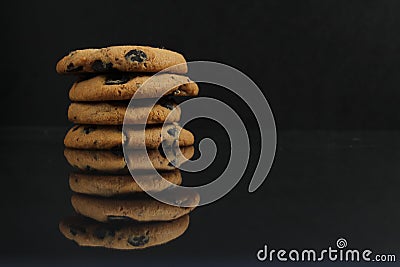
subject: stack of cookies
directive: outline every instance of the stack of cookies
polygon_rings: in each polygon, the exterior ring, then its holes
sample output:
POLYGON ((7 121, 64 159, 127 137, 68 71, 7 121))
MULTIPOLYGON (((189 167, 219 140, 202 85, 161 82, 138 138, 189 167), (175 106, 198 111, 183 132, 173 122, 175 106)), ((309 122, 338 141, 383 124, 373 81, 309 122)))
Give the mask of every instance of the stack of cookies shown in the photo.
POLYGON ((69 185, 74 194, 71 199, 72 204, 78 215, 64 219, 60 224, 60 230, 66 237, 86 246, 100 246, 118 249, 138 249, 165 243, 179 236, 186 230, 189 221, 188 214, 199 202, 199 194, 184 195, 175 193, 176 203, 185 203, 185 207, 174 206, 158 202, 146 195, 144 191, 160 192, 166 190, 173 190, 157 175, 148 171, 149 166, 141 163, 148 157, 152 165, 167 182, 178 185, 182 182, 181 173, 176 167, 192 157, 194 138, 192 133, 178 125, 181 113, 173 98, 181 96, 197 96, 199 87, 184 75, 187 71, 186 61, 182 55, 168 50, 141 46, 115 46, 106 48, 79 50, 72 52, 59 61, 56 68, 59 74, 78 74, 78 79, 73 85, 69 93, 71 103, 68 110, 68 119, 76 124, 67 133, 64 140, 65 147, 64 154, 67 160, 77 171, 70 174, 69 185), (122 123, 133 126, 145 123, 144 139, 147 150, 136 149, 136 142, 123 133, 122 123), (126 149, 128 143, 129 149, 129 161, 134 161, 135 170, 140 170, 134 180, 127 168, 127 158, 122 149, 122 145, 126 149), (167 157, 164 151, 166 140, 173 145, 170 149, 180 149, 180 153, 172 153, 176 158, 167 157), (152 75, 168 68, 168 72, 157 75, 157 82, 151 82, 152 75), (153 105, 151 99, 159 96, 162 91, 164 96, 153 105), (134 106, 128 104, 134 94, 136 102, 134 106), (145 90, 138 89, 147 81, 145 90), (134 181, 141 180, 140 186, 134 181))

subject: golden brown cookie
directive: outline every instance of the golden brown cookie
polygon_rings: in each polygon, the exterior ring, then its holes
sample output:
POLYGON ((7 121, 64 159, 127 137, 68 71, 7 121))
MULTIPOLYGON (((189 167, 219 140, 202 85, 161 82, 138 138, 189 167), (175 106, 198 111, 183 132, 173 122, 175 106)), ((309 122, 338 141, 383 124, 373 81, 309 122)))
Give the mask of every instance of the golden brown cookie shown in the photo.
POLYGON ((132 222, 112 223, 101 223, 78 215, 64 218, 59 224, 59 230, 65 237, 76 242, 79 246, 102 247, 114 249, 127 250, 143 249, 167 243, 181 236, 187 229, 189 225, 189 215, 185 215, 178 219, 166 222, 160 222, 138 223, 132 222))
MULTIPOLYGON (((121 150, 113 150, 109 151, 105 150, 86 150, 65 148, 64 155, 70 165, 82 171, 89 172, 98 172, 109 173, 128 174, 129 172, 124 155, 121 150)), ((173 165, 166 157, 166 154, 161 150, 130 150, 125 152, 129 154, 127 159, 129 166, 136 170, 148 170, 153 168, 162 171, 169 171, 173 170, 189 159, 194 155, 194 146, 188 146, 179 148, 182 154, 182 157, 168 151, 167 152, 168 157, 173 161, 173 165), (149 158, 151 165, 149 166, 147 158, 149 158)))
POLYGON ((147 196, 140 198, 107 198, 97 197, 79 194, 74 194, 71 198, 72 205, 77 213, 101 222, 107 222, 132 220, 144 222, 153 221, 168 221, 176 219, 189 213, 199 204, 200 198, 198 194, 192 191, 190 194, 183 195, 177 194, 172 196, 176 198, 176 202, 181 204, 190 205, 190 207, 184 207, 169 205, 158 201, 152 198, 147 196))
POLYGON ((82 171, 89 172, 98 172, 126 174, 129 172, 127 168, 125 160, 123 156, 123 152, 119 150, 104 151, 102 150, 82 150, 66 148, 64 151, 64 155, 69 164, 75 168, 82 171))
POLYGON ((162 95, 185 96, 197 96, 199 91, 198 85, 185 76, 167 73, 163 73, 156 76, 145 76, 123 73, 112 73, 114 74, 100 75, 86 79, 81 79, 74 83, 69 92, 69 96, 72 101, 101 101, 124 100, 130 100, 135 94, 135 99, 144 98, 157 98, 162 95), (145 82, 146 82, 144 89, 138 90, 145 82))
POLYGON ((68 119, 73 122, 79 124, 122 125, 125 118, 125 123, 136 124, 158 124, 166 122, 177 122, 180 120, 181 112, 180 108, 172 101, 168 100, 159 101, 156 105, 152 105, 144 100, 139 102, 135 101, 134 107, 128 107, 128 102, 92 102, 94 103, 83 102, 71 103, 68 110, 68 119))
MULTIPOLYGON (((131 175, 105 175, 97 174, 75 173, 71 173, 69 177, 69 183, 71 190, 77 193, 107 197, 120 195, 124 195, 146 191, 157 192, 161 191, 169 187, 169 184, 164 181, 158 176, 150 174, 142 174, 135 177, 140 180, 140 187, 131 175)), ((182 181, 180 170, 176 169, 177 170, 159 173, 166 181, 176 185, 180 185, 182 181)))
POLYGON ((92 73, 99 73, 120 71, 123 72, 158 72, 167 68, 175 66, 169 70, 174 73, 187 73, 187 66, 184 58, 181 54, 166 49, 162 49, 145 46, 137 46, 127 45, 125 46, 114 46, 96 49, 92 48, 73 51, 63 58, 57 63, 56 69, 58 73, 63 74, 92 73))
MULTIPOLYGON (((84 149, 114 149, 122 146, 123 143, 131 149, 140 148, 140 138, 139 138, 141 131, 137 130, 137 127, 125 127, 124 136, 122 133, 122 127, 120 126, 84 125, 76 125, 70 129, 66 135, 64 141, 65 146, 69 148, 84 149)), ((170 143, 177 141, 180 146, 189 146, 194 144, 194 137, 191 132, 173 123, 174 124, 165 125, 163 130, 161 126, 147 126, 145 132, 145 147, 152 149, 157 149, 163 141, 170 143)))

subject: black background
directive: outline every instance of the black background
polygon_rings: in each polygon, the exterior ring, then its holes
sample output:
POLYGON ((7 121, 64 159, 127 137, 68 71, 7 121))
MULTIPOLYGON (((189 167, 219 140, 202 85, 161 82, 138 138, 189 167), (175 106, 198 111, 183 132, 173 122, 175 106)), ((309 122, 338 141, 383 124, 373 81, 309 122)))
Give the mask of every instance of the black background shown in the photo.
MULTIPOLYGON (((0 247, 0 264, 27 263, 112 265, 119 263, 131 266, 148 263, 160 265, 176 264, 223 265, 258 264, 254 254, 266 243, 275 248, 311 248, 322 249, 334 244, 337 238, 345 237, 352 248, 371 248, 377 253, 393 253, 399 255, 399 223, 400 153, 398 105, 400 97, 399 83, 400 41, 400 1, 394 1, 167 1, 1 1, 0 6, 2 50, 0 67, 2 76, 0 104, 2 119, 0 135, 2 182, 1 206, 2 214, 1 226, 3 241, 0 247), (63 156, 63 137, 70 124, 67 120, 68 91, 75 78, 55 74, 55 63, 70 51, 81 48, 110 46, 119 44, 137 44, 168 48, 183 53, 187 60, 207 60, 225 63, 243 71, 262 89, 272 108, 278 129, 278 145, 274 165, 264 185, 252 195, 246 191, 258 156, 258 132, 251 129, 250 134, 253 147, 249 168, 237 187, 221 200, 192 212, 190 228, 184 235, 169 244, 143 251, 125 252, 80 247, 63 237, 57 228, 60 218, 74 213, 69 200, 68 174, 71 170, 63 156)), ((197 143, 203 137, 214 136, 224 153, 229 145, 220 128, 193 123, 191 130, 195 133, 197 143)), ((202 184, 225 165, 218 161, 208 174, 184 174, 184 182, 202 184)), ((201 84, 201 95, 225 98, 222 89, 201 84)))
MULTIPOLYGON (((1 5, 2 41, 1 71, 2 75, 2 94, 0 105, 3 116, 2 125, 29 125, 62 126, 68 124, 65 115, 68 103, 67 92, 74 78, 59 77, 55 72, 55 63, 71 50, 90 47, 99 47, 122 44, 140 44, 168 48, 183 53, 188 60, 207 60, 225 63, 242 71, 252 78, 264 92, 273 110, 279 129, 287 130, 300 129, 398 129, 397 105, 400 93, 399 85, 400 36, 398 32, 400 25, 400 1, 394 1, 198 1, 98 1, 3 1, 1 5)), ((205 85, 202 91, 203 96, 209 93, 205 85)))

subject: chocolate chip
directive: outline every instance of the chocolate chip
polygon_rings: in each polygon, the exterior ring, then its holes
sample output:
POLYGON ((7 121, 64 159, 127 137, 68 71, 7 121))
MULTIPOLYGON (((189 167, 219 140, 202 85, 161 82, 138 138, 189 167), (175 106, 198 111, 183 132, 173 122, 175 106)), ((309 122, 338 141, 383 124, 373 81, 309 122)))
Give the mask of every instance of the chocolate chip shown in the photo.
POLYGON ((101 239, 101 240, 107 237, 113 237, 115 236, 115 232, 114 229, 108 229, 101 227, 102 228, 97 228, 94 232, 94 236, 99 239, 101 239))
POLYGON ((83 70, 83 66, 79 66, 75 67, 76 66, 72 63, 68 64, 67 67, 66 72, 74 72, 81 71, 83 70))
POLYGON ((147 60, 147 56, 143 51, 134 49, 132 50, 130 50, 125 56, 126 60, 130 61, 135 62, 141 63, 147 60))
POLYGON ((77 225, 70 225, 69 229, 71 234, 74 236, 75 236, 79 233, 86 233, 86 229, 84 227, 77 225))
POLYGON ((104 84, 107 85, 116 85, 123 84, 127 83, 130 79, 131 78, 127 75, 122 74, 118 75, 117 74, 115 75, 107 76, 107 77, 104 84))
POLYGON ((107 234, 107 230, 102 228, 98 228, 100 229, 96 229, 94 232, 94 236, 99 239, 103 239, 105 238, 107 234))
POLYGON ((167 130, 167 133, 172 136, 175 137, 177 137, 179 132, 179 131, 178 129, 174 127, 175 128, 171 128, 167 130))
POLYGON ((94 131, 94 129, 95 131, 97 127, 95 126, 85 126, 83 130, 85 134, 89 134, 89 133, 94 131))
POLYGON ((92 63, 92 69, 97 72, 103 72, 112 70, 113 64, 111 63, 106 63, 100 60, 97 60, 92 63))
POLYGON ((87 165, 85 169, 87 171, 95 171, 95 169, 88 165, 87 165))
POLYGON ((107 219, 109 222, 118 221, 132 221, 132 219, 126 216, 121 216, 109 215, 108 214, 107 219))
POLYGON ((134 236, 129 237, 128 239, 128 243, 134 247, 143 246, 149 242, 149 238, 148 233, 147 231, 146 235, 134 236))

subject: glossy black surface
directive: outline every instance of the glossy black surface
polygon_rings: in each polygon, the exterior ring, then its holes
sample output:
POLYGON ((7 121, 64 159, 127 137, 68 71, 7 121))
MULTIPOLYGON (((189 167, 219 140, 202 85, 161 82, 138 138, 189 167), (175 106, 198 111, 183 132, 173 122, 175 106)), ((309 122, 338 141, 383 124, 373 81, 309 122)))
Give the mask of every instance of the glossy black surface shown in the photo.
MULTIPOLYGON (((216 202, 193 211, 189 228, 183 236, 165 245, 140 251, 117 251, 99 248, 83 248, 64 238, 57 228, 60 218, 74 213, 69 200, 71 193, 68 187, 68 174, 71 170, 64 158, 62 141, 66 128, 3 128, 0 133, 2 177, 1 216, 2 241, 0 247, 0 263, 62 263, 79 265, 120 263, 132 266, 140 263, 157 264, 201 264, 208 263, 237 265, 247 263, 258 264, 255 254, 265 244, 275 248, 310 248, 321 249, 334 245, 339 236, 346 238, 350 248, 368 248, 377 253, 391 253, 399 256, 400 240, 400 216, 398 210, 400 203, 400 132, 278 132, 278 147, 274 165, 267 179, 259 190, 251 194, 247 190, 253 163, 239 184, 227 196, 216 202)), ((210 173, 182 174, 186 184, 200 184, 206 182, 210 173)), ((211 169, 216 173, 225 166, 224 159, 220 157, 211 169)), ((214 134, 210 129, 195 129, 196 136, 201 137, 214 134)), ((222 134, 214 136, 218 143, 225 142, 222 134)))

